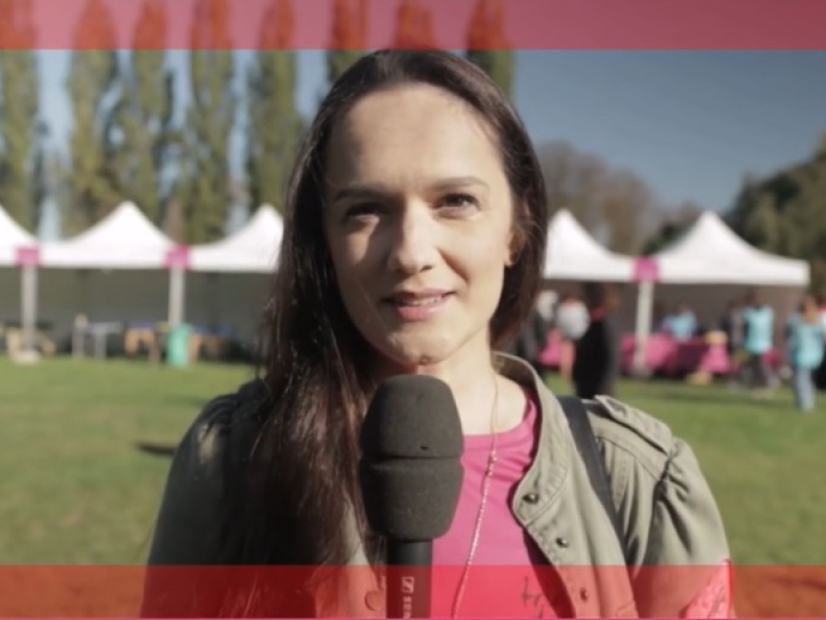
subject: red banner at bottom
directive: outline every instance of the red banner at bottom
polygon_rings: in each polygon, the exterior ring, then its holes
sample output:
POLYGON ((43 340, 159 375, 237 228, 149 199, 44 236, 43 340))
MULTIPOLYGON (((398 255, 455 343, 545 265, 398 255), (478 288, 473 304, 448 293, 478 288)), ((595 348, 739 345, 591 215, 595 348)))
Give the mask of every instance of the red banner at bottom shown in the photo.
MULTIPOLYGON (((376 574, 366 567, 328 568, 319 574, 300 567, 168 567, 119 566, 0 566, 0 617, 33 617, 135 618, 142 614, 154 617, 266 617, 307 617, 313 614, 305 586, 309 578, 326 583, 347 582, 367 606, 366 613, 381 616, 384 593, 370 588, 376 574)), ((556 589, 570 598, 572 584, 604 584, 613 579, 623 580, 626 567, 487 567, 472 567, 467 575, 459 617, 546 617, 570 615, 561 596, 552 593, 556 589)), ((814 617, 826 612, 826 566, 738 566, 733 569, 734 608, 738 617, 814 617)), ((632 570, 637 591, 665 600, 696 600, 716 567, 646 567, 632 570)), ((452 614, 457 583, 463 578, 463 567, 434 567, 432 574, 432 616, 441 617, 452 614)), ((675 615, 676 611, 654 615, 675 615)))

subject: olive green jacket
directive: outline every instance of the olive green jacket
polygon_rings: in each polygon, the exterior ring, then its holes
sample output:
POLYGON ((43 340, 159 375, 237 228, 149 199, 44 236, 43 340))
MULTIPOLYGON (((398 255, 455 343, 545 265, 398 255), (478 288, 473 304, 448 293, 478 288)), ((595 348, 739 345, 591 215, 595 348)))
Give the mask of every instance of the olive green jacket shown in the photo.
MULTIPOLYGON (((502 373, 518 383, 534 388, 540 399, 541 429, 537 454, 514 494, 512 511, 558 573, 574 617, 680 617, 700 597, 709 597, 708 581, 728 562, 730 554, 721 518, 711 492, 690 447, 674 435, 664 423, 615 399, 604 397, 586 403, 600 450, 603 454, 625 540, 620 542, 609 516, 594 491, 559 402, 527 363, 514 357, 498 354, 502 373)), ((227 449, 234 449, 226 426, 239 399, 230 395, 215 399, 204 408, 175 453, 159 514, 149 560, 149 565, 195 565, 216 563, 215 528, 225 482, 221 465, 227 449)), ((341 597, 338 610, 319 611, 320 615, 380 617, 384 611, 375 604, 380 586, 371 571, 362 571, 341 597)), ((352 564, 368 564, 360 542, 355 534, 352 564)), ((151 599, 144 602, 151 616, 172 613, 151 599)))

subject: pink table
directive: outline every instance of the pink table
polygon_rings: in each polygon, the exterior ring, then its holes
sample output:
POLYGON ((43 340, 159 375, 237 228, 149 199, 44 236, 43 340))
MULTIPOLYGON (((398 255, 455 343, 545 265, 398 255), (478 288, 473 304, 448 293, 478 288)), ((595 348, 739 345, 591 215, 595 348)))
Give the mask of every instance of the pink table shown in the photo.
POLYGON ((548 368, 558 368, 560 364, 561 354, 561 338, 556 330, 552 330, 548 335, 545 347, 542 352, 538 355, 537 362, 542 365, 548 368))
MULTIPOLYGON (((656 333, 649 336, 645 349, 644 364, 647 369, 670 376, 682 375, 700 371, 712 374, 727 374, 731 369, 731 364, 725 344, 721 343, 709 343, 702 336, 685 341, 677 341, 667 334, 656 333)), ((635 336, 628 333, 623 340, 623 367, 629 371, 633 366, 635 346, 635 336)))
MULTIPOLYGON (((700 336, 687 341, 676 341, 669 334, 656 333, 649 336, 644 353, 644 364, 647 369, 670 376, 677 376, 700 371, 716 375, 725 375, 734 370, 737 361, 730 359, 725 343, 710 343, 700 336)), ((539 355, 537 361, 548 368, 558 368, 560 361, 560 337, 553 330, 549 335, 545 348, 539 355)), ((635 335, 630 333, 623 336, 621 344, 622 365, 624 370, 629 371, 633 368, 634 355, 636 346, 635 335)), ((778 368, 782 361, 782 357, 776 350, 767 355, 768 362, 774 368, 778 368)))

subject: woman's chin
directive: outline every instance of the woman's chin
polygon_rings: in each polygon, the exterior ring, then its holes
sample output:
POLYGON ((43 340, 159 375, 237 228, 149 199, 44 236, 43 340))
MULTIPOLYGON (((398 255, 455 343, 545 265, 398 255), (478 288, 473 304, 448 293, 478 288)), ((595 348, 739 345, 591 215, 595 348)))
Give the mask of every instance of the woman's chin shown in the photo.
POLYGON ((455 344, 441 340, 424 341, 420 339, 399 338, 388 341, 380 349, 383 357, 394 366, 397 366, 404 371, 411 371, 423 366, 433 366, 449 360, 456 352, 458 348, 455 344))

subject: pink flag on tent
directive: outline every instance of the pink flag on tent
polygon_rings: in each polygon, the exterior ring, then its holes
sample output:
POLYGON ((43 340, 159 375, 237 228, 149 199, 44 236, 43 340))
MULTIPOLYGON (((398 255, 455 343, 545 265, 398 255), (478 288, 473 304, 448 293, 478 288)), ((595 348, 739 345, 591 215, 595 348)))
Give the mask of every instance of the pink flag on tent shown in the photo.
POLYGON ((166 269, 187 269, 189 266, 189 246, 176 246, 167 252, 166 261, 166 269))
POLYGON ((659 268, 656 260, 651 257, 644 256, 635 258, 634 267, 634 278, 636 282, 647 281, 657 281, 659 278, 659 268))
POLYGON ((16 252, 16 264, 21 267, 31 266, 35 267, 39 265, 40 253, 38 247, 19 247, 16 252))

